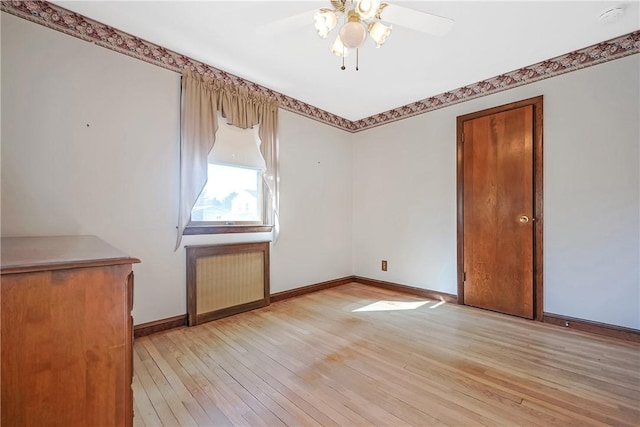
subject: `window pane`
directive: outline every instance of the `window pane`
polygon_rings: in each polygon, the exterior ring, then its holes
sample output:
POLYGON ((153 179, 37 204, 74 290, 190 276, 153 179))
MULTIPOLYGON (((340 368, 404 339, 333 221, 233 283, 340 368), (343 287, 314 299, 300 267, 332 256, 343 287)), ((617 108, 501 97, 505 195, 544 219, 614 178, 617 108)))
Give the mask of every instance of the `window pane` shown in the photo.
POLYGON ((232 222, 241 221, 262 222, 260 171, 235 167, 215 165, 210 163, 208 167, 208 182, 193 208, 191 217, 191 221, 213 221, 232 222))

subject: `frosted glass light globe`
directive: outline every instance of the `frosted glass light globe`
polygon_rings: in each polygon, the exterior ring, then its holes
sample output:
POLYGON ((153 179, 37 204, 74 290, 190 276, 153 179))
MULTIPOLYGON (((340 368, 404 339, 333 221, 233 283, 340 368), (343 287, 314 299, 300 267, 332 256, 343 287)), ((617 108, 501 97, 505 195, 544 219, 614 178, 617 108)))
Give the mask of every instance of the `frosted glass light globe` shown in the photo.
POLYGON ((378 48, 384 44, 392 29, 391 25, 386 25, 380 22, 374 22, 369 27, 369 33, 371 37, 376 43, 376 47, 378 48))
POLYGON ((345 24, 341 29, 339 34, 342 41, 345 46, 349 48, 357 48, 361 46, 365 40, 367 32, 365 27, 359 22, 353 22, 353 21, 345 24))
POLYGON ((359 0, 356 5, 355 10, 360 15, 361 19, 365 20, 373 18, 380 7, 380 0, 359 0))
POLYGON ((337 18, 334 12, 326 10, 321 10, 316 12, 314 16, 315 24, 315 28, 318 34, 322 38, 327 38, 328 34, 337 24, 337 18))

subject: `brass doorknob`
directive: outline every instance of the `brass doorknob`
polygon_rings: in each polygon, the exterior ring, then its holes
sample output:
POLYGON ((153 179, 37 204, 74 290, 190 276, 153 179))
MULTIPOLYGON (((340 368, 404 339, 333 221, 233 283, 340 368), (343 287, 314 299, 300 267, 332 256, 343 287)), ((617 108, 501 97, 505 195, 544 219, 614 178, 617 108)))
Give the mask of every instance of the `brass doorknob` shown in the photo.
POLYGON ((525 215, 522 215, 519 219, 520 223, 521 223, 525 224, 529 222, 529 217, 525 215))

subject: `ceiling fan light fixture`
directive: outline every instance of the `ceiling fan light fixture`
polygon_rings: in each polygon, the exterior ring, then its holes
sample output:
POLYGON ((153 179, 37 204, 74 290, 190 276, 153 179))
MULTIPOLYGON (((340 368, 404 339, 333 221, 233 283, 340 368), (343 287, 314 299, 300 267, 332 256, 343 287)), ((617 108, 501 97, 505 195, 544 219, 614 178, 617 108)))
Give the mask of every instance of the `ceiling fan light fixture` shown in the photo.
POLYGON ((345 46, 340 38, 340 36, 337 36, 333 44, 329 47, 330 52, 339 57, 345 58, 344 57, 348 56, 348 50, 345 46))
POLYGON ((376 43, 377 48, 381 47, 385 42, 390 33, 391 33, 392 27, 391 25, 386 25, 381 22, 377 21, 370 24, 368 30, 371 37, 376 43))
POLYGON ((328 34, 332 29, 336 27, 337 23, 337 18, 336 13, 332 11, 327 9, 320 9, 314 14, 315 28, 318 34, 322 38, 327 38, 328 34))
POLYGON ((380 0, 358 0, 358 1, 355 7, 355 10, 362 19, 365 20, 373 18, 377 13, 380 7, 380 0))
MULTIPOLYGON (((330 52, 341 58, 342 62, 341 70, 345 70, 345 59, 350 49, 355 49, 356 63, 356 72, 358 68, 359 49, 364 43, 368 34, 379 49, 386 41, 392 30, 392 24, 433 35, 443 36, 450 32, 454 23, 453 19, 401 6, 394 3, 389 4, 381 0, 329 0, 332 8, 319 9, 314 15, 316 29, 321 38, 328 38, 328 33, 335 27, 339 28, 339 35, 329 46, 330 52), (381 21, 383 12, 385 22, 381 21)), ((611 9, 602 13, 601 20, 612 19, 620 16, 620 11, 625 12, 621 7, 611 9)))

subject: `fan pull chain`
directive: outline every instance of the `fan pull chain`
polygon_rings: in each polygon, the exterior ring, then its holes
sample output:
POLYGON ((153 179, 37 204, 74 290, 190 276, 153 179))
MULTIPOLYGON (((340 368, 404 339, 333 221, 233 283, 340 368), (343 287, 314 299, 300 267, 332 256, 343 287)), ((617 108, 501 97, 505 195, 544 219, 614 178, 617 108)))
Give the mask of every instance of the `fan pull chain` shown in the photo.
POLYGON ((356 48, 356 71, 359 71, 359 50, 360 49, 356 48))
POLYGON ((345 64, 345 49, 343 45, 342 65, 340 69, 344 71, 346 69, 345 64))

